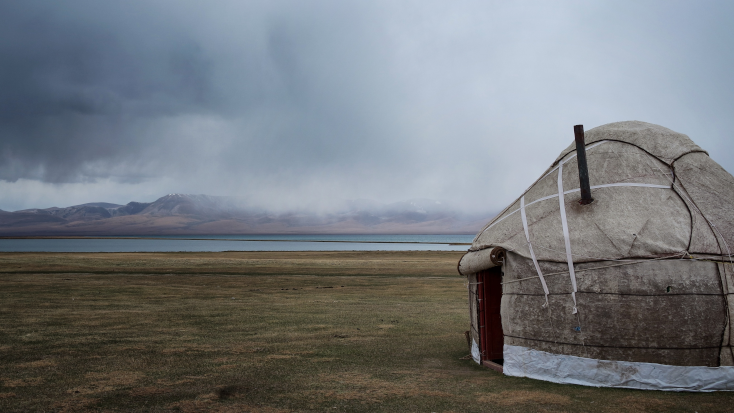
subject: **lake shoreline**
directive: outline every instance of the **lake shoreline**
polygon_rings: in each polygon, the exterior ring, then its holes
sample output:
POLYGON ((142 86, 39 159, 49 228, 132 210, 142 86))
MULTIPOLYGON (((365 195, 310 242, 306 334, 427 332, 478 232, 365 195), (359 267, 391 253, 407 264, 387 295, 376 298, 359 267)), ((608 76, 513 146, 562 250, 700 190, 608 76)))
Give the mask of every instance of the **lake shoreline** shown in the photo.
MULTIPOLYGON (((0 239, 125 239, 148 240, 177 240, 200 241, 228 241, 251 242, 332 242, 355 243, 399 244, 437 244, 442 245, 446 244, 451 245, 471 245, 471 243, 445 242, 402 241, 394 241, 342 240, 315 240, 281 239, 232 239, 212 238, 198 237, 184 238, 165 236, 153 236, 149 237, 135 236, 19 236, 15 237, 11 236, 0 236, 0 239)), ((459 236, 465 234, 455 234, 459 236)))
POLYGON ((211 252, 234 251, 406 251, 414 250, 419 251, 435 250, 440 251, 466 251, 471 244, 474 236, 457 234, 447 235, 328 235, 308 234, 310 235, 270 235, 248 236, 215 235, 193 236, 178 236, 72 237, 52 236, 0 237, 0 251, 5 252, 211 252))

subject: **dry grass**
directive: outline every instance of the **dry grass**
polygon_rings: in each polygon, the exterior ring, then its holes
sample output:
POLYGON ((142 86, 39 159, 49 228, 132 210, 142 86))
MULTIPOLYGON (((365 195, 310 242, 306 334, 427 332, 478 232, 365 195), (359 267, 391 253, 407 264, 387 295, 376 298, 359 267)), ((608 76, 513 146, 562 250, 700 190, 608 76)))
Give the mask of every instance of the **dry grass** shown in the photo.
POLYGON ((477 395, 480 402, 503 406, 524 405, 567 405, 571 404, 571 399, 569 396, 539 391, 515 390, 498 392, 485 395, 481 394, 477 395))
POLYGON ((589 388, 507 377, 463 359, 468 352, 463 332, 467 329, 465 281, 454 273, 458 253, 369 253, 276 253, 142 254, 0 254, 0 361, 0 411, 181 411, 185 412, 398 411, 450 412, 493 411, 729 411, 734 397, 731 393, 689 394, 589 388))
POLYGON ((203 253, 190 252, 180 253, 0 253, 0 273, 85 273, 106 274, 115 273, 158 274, 187 274, 286 275, 364 275, 401 276, 452 276, 457 274, 456 266, 461 253, 453 252, 419 252, 405 251, 341 252, 237 252, 203 253))

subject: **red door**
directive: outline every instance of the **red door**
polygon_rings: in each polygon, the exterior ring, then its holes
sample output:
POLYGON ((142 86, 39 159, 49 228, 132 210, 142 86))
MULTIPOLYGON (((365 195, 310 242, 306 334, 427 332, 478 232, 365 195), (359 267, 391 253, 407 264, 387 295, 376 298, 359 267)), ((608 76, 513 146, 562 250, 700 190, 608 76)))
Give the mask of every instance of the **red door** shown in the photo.
POLYGON ((480 348, 483 360, 489 360, 501 364, 503 360, 503 336, 500 309, 502 295, 501 274, 501 268, 499 266, 477 273, 478 290, 478 315, 480 342, 480 348))

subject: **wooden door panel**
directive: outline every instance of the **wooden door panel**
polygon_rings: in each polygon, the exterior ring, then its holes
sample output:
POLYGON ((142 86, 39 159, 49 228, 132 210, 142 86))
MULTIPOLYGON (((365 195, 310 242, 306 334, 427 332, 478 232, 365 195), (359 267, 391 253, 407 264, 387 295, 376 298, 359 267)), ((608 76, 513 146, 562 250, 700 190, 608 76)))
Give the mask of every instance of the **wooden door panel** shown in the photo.
POLYGON ((478 308, 479 312, 478 316, 480 336, 480 349, 484 360, 501 360, 503 357, 503 349, 504 339, 502 330, 501 315, 500 311, 502 294, 501 275, 501 267, 494 267, 494 268, 478 273, 477 279, 478 285, 478 296, 479 304, 478 308))

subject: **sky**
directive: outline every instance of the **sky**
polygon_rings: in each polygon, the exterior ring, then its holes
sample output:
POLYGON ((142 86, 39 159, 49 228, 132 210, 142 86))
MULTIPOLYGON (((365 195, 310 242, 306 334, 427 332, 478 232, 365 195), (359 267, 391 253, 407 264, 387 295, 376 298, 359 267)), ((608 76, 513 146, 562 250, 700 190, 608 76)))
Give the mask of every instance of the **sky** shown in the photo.
POLYGON ((256 205, 277 210, 299 208, 327 210, 347 200, 363 199, 386 203, 418 198, 437 200, 471 213, 496 213, 520 195, 573 140, 573 125, 583 124, 587 130, 613 121, 638 120, 658 124, 688 135, 728 171, 734 172, 734 1, 378 1, 155 1, 40 1, 0 2, 0 209, 8 211, 97 202, 149 202, 171 192, 243 197, 256 205))

